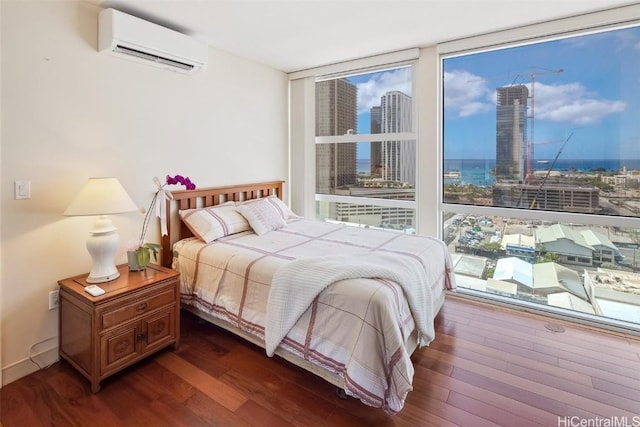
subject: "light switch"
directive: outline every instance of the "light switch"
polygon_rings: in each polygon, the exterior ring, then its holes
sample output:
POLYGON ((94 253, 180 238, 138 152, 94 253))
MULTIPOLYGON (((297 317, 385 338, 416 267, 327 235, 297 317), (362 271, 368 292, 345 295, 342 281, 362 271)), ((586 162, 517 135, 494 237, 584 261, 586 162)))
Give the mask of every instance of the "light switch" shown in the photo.
POLYGON ((31 196, 30 191, 30 181, 19 180, 21 181, 14 181, 15 200, 26 199, 30 199, 31 196))

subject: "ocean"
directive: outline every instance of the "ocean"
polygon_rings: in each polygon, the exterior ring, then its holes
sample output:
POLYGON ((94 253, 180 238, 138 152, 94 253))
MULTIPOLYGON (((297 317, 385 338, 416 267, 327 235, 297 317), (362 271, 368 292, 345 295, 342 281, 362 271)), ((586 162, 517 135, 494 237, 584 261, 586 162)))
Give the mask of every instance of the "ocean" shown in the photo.
POLYGON ((370 159, 357 159, 357 173, 360 174, 364 174, 368 175, 370 172, 370 166, 371 162, 370 159))
MULTIPOLYGON (((495 182, 495 176, 492 174, 495 167, 495 159, 451 159, 444 161, 444 172, 452 171, 456 171, 460 173, 459 179, 445 178, 445 183, 456 183, 469 184, 479 186, 492 186, 495 182)), ((607 172, 613 172, 622 171, 625 166, 629 170, 640 170, 640 159, 586 159, 582 160, 570 159, 558 159, 553 166, 553 170, 558 171, 568 171, 587 172, 599 169, 603 169, 607 172)), ((532 166, 534 170, 545 171, 553 165, 553 159, 544 159, 536 161, 532 166)))
MULTIPOLYGON (((495 159, 449 159, 444 161, 444 172, 452 171, 456 171, 460 173, 460 179, 445 178, 445 183, 458 183, 469 184, 477 186, 492 186, 495 182, 495 176, 492 174, 495 167, 495 159)), ((640 159, 625 160, 621 159, 588 159, 584 160, 566 159, 558 159, 554 165, 553 169, 557 171, 573 171, 586 172, 598 169, 603 169, 608 172, 622 171, 624 166, 629 170, 640 170, 640 159)), ((370 171, 370 159, 357 159, 357 172, 363 174, 368 174, 370 171)), ((548 170, 554 159, 539 159, 533 164, 534 170, 548 170)))

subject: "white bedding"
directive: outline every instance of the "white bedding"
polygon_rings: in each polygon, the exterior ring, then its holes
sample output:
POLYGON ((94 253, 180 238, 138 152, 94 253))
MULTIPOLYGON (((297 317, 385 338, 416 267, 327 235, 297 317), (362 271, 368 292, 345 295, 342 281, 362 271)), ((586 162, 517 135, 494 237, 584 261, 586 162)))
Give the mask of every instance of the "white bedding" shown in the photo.
POLYGON ((174 247, 180 256, 174 257, 175 267, 180 271, 182 302, 232 323, 264 341, 268 314, 267 309, 272 280, 281 267, 295 260, 328 255, 332 257, 361 257, 376 253, 408 259, 423 270, 425 285, 420 303, 408 304, 403 287, 388 277, 358 279, 338 275, 336 281, 311 299, 311 303, 289 331, 280 346, 319 366, 343 376, 347 393, 372 406, 380 407, 392 415, 401 409, 408 392, 412 389, 413 367, 405 343, 417 325, 413 318, 419 319, 426 343, 432 339, 433 319, 437 310, 437 304, 446 288, 453 288, 454 284, 449 255, 444 244, 437 239, 379 230, 363 229, 304 219, 289 220, 287 227, 259 236, 251 232, 244 232, 222 238, 209 244, 193 239, 182 240, 174 247), (412 313, 411 308, 421 311, 412 313))
POLYGON ((317 256, 298 259, 282 266, 275 273, 272 283, 268 301, 265 331, 265 348, 268 356, 272 356, 280 343, 303 313, 308 309, 315 298, 329 285, 342 280, 363 278, 391 280, 401 286, 409 303, 410 309, 420 333, 419 340, 421 346, 427 345, 436 337, 433 325, 435 299, 431 288, 422 284, 428 282, 427 273, 421 263, 413 257, 374 251, 354 254, 347 257, 340 255, 317 256))

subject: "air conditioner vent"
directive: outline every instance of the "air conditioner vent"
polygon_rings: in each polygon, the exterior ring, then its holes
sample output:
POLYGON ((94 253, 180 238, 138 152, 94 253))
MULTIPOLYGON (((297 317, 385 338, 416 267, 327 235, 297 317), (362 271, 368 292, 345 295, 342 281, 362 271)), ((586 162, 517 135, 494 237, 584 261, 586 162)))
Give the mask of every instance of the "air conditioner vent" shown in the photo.
POLYGON ((184 63, 177 61, 172 60, 138 50, 132 49, 121 45, 117 45, 113 51, 117 53, 120 53, 155 62, 159 64, 180 68, 187 71, 191 71, 194 67, 193 65, 184 63))

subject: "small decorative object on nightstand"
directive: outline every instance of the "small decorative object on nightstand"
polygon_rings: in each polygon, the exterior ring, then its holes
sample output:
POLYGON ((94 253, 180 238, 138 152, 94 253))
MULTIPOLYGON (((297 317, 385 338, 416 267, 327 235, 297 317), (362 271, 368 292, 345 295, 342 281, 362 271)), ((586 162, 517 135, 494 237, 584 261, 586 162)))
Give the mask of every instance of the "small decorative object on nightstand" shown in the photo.
POLYGON ((105 293, 94 297, 84 290, 89 285, 86 274, 59 281, 60 321, 60 357, 67 361, 91 382, 91 390, 95 393, 99 391, 101 381, 107 377, 167 346, 172 345, 177 348, 180 338, 179 312, 180 308, 179 275, 176 271, 151 264, 144 271, 130 272, 127 265, 117 266, 121 276, 115 280, 99 284, 105 293))
POLYGON ((196 186, 189 178, 181 175, 176 175, 172 177, 168 174, 163 184, 158 177, 154 177, 153 181, 156 185, 157 189, 152 199, 150 206, 145 215, 139 239, 128 244, 127 249, 128 264, 131 271, 135 271, 144 270, 151 261, 151 254, 155 262, 157 261, 159 252, 162 247, 160 244, 145 242, 146 232, 148 228, 150 220, 154 214, 160 219, 161 236, 166 236, 168 233, 167 223, 166 202, 173 199, 171 192, 164 187, 171 185, 179 184, 184 185, 187 190, 195 190, 196 186))

